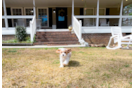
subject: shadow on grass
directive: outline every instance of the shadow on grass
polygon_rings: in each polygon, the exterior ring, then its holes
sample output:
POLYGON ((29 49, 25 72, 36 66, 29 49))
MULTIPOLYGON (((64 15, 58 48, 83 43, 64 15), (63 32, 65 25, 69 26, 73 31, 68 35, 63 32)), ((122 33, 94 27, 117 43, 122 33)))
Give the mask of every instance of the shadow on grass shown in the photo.
POLYGON ((71 60, 70 62, 69 60, 69 65, 67 66, 71 67, 75 67, 80 66, 79 62, 77 61, 71 60))

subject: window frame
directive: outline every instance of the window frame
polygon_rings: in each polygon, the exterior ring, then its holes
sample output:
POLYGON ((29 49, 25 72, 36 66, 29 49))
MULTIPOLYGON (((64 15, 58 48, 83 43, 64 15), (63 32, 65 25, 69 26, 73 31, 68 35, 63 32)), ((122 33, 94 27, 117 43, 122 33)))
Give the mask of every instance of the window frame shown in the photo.
POLYGON ((47 22, 47 26, 41 26, 44 27, 49 27, 49 14, 48 7, 37 7, 37 19, 39 19, 38 14, 39 16, 38 12, 39 14, 39 9, 46 9, 47 11, 47 17, 48 21, 47 22))
MULTIPOLYGON (((100 9, 104 9, 104 15, 99 15, 102 16, 106 15, 106 8, 99 8, 99 10, 100 12, 100 9)), ((97 8, 95 8, 95 12, 94 15, 97 15, 97 8)))
MULTIPOLYGON (((26 9, 33 9, 33 7, 24 7, 24 15, 26 15, 26 9)), ((27 22, 25 18, 25 23, 27 28, 27 22)), ((34 16, 34 11, 33 14, 34 16)), ((28 28, 30 25, 29 23, 29 25, 28 28)), ((31 14, 30 16, 32 16, 31 14)))
MULTIPOLYGON (((23 7, 11 7, 11 14, 12 16, 16 16, 17 15, 13 15, 13 9, 21 9, 21 15, 23 15, 23 7)), ((12 18, 12 27, 14 27, 14 20, 12 18)), ((18 16, 19 16, 19 15, 18 14, 18 16)))

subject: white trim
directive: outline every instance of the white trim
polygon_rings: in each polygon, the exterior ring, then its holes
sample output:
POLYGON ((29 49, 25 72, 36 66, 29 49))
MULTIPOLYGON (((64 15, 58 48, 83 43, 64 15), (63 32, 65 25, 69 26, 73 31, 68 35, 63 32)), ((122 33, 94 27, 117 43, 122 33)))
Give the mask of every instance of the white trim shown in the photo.
POLYGON ((99 16, 99 18, 120 18, 120 16, 118 15, 110 15, 106 16, 99 16))
POLYGON ((59 32, 66 31, 70 31, 67 29, 38 29, 37 32, 59 32))
MULTIPOLYGON (((111 33, 111 27, 115 27, 116 26, 111 26, 109 27, 97 27, 99 28, 93 27, 82 27, 82 34, 89 33, 111 33)), ((7 28, 10 30, 8 30, 4 27, 2 27, 2 35, 15 35, 15 27, 11 27, 7 28)), ((70 31, 68 29, 39 29, 35 32, 57 32, 70 31)), ((125 33, 131 33, 132 26, 122 26, 121 29, 122 27, 122 32, 125 33)), ((30 27, 26 27, 26 30, 29 35, 30 33, 30 27)))
MULTIPOLYGON (((2 35, 15 35, 15 27, 11 27, 7 28, 10 30, 7 30, 4 26, 2 29, 2 35)), ((30 34, 30 28, 28 27, 26 27, 27 34, 30 34)))
POLYGON ((132 16, 120 16, 123 18, 132 18, 132 16))
POLYGON ((48 7, 37 7, 37 20, 38 18, 39 13, 38 15, 38 9, 47 9, 47 17, 48 21, 46 22, 48 22, 47 25, 48 26, 42 26, 45 27, 49 27, 49 14, 48 7))
POLYGON ((82 15, 84 16, 79 15, 75 15, 76 18, 97 18, 97 16, 95 15, 82 15))
MULTIPOLYGON (((30 15, 22 15, 24 16, 20 15, 13 15, 11 16, 7 16, 7 19, 16 18, 33 18, 33 14, 32 16, 30 15)), ((2 16, 2 18, 3 20, 5 16, 2 16)))
MULTIPOLYGON (((97 16, 100 18, 121 18, 119 17, 124 18, 132 18, 132 16, 126 16, 114 15, 106 15, 102 16, 101 15, 97 16)), ((76 18, 97 18, 97 17, 96 15, 85 15, 83 16, 79 15, 75 15, 76 18)))
MULTIPOLYGON (((82 27, 82 32, 83 34, 90 33, 111 33, 111 27, 115 27, 116 26, 112 26, 108 27, 97 27, 99 28, 93 27, 82 27)), ((132 27, 130 26, 126 27, 121 27, 123 33, 131 33, 131 31, 132 27)))

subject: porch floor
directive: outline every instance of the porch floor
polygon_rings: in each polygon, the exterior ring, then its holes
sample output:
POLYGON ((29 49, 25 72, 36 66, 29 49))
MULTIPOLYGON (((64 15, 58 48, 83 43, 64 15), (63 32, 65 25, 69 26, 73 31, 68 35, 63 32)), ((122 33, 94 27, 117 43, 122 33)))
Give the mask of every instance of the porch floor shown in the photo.
POLYGON ((66 31, 70 31, 67 29, 38 29, 35 31, 40 32, 57 32, 66 31))

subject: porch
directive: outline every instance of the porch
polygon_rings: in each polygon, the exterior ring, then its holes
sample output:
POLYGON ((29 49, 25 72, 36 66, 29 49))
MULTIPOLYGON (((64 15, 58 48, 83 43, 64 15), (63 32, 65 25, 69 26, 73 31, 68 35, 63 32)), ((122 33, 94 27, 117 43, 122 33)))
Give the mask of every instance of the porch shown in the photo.
POLYGON ((25 22, 25 27, 27 28, 27 32, 31 37, 31 41, 33 41, 33 38, 36 33, 36 31, 40 31, 44 32, 48 31, 68 31, 67 29, 69 25, 72 25, 74 33, 75 33, 80 43, 81 40, 82 42, 82 34, 93 33, 111 33, 111 27, 113 27, 117 26, 122 28, 122 32, 125 33, 131 33, 132 24, 131 19, 132 21, 132 15, 127 14, 123 14, 123 9, 128 5, 132 3, 132 0, 127 0, 129 1, 123 0, 115 0, 113 3, 113 0, 108 0, 110 1, 104 0, 93 0, 95 1, 89 0, 76 0, 64 0, 66 1, 60 0, 55 0, 57 1, 51 0, 45 0, 47 1, 41 0, 26 0, 22 1, 10 0, 3 0, 3 13, 4 11, 2 18, 4 23, 5 23, 4 27, 2 27, 2 35, 15 35, 15 28, 19 23, 20 22, 15 23, 16 19, 24 19, 24 21, 20 21, 24 27, 24 22, 25 22), (58 23, 58 16, 61 16, 57 13, 59 13, 57 9, 64 10, 65 7, 67 9, 65 10, 66 16, 64 13, 65 18, 60 21, 65 20, 65 22, 63 23, 64 27, 58 27, 58 24, 61 24, 60 22, 58 23), (6 8, 10 8, 11 14, 7 13, 8 9, 6 8), (20 14, 16 13, 17 9, 20 9, 20 14), (42 19, 42 22, 38 22, 39 19, 42 19), (28 11, 32 12, 30 13, 26 12, 28 11), (124 20, 126 21, 124 25, 124 20), (9 24, 11 23, 12 25, 9 24))

